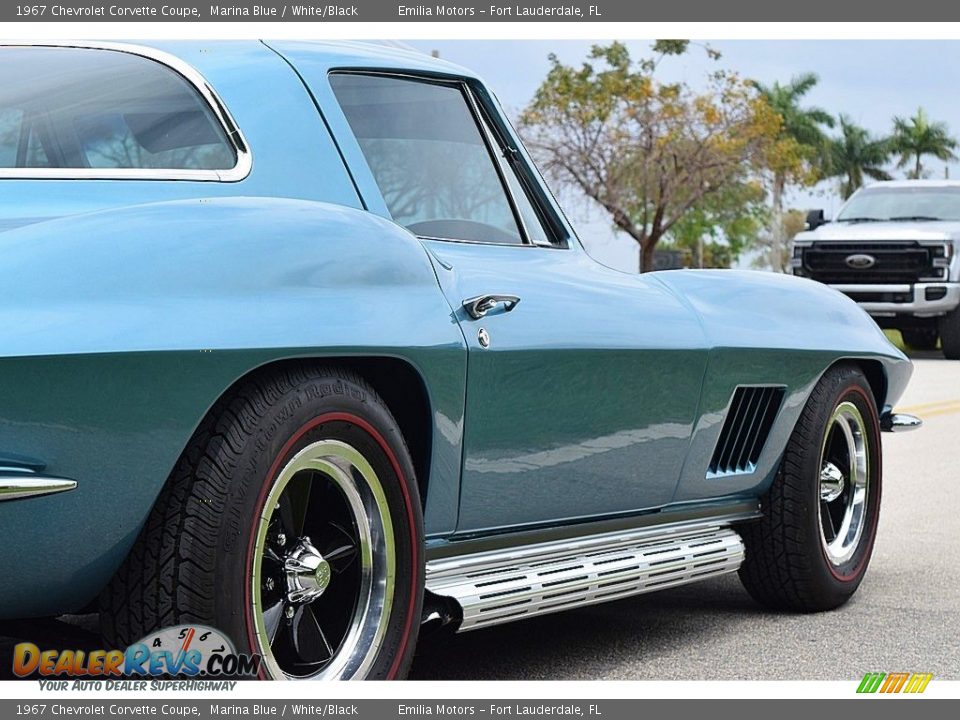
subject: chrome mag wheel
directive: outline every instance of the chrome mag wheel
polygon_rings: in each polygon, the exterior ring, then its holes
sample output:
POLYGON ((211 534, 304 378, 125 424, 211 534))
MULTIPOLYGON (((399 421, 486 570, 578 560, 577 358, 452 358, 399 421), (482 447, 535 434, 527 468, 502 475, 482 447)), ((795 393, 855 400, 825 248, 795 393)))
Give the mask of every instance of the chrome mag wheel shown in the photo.
POLYGON ((869 488, 869 458, 868 435, 862 414, 855 404, 846 400, 838 404, 828 421, 821 451, 819 483, 819 520, 821 541, 827 558, 832 565, 841 566, 852 558, 858 548, 867 520, 866 513, 869 488))
POLYGON ((394 590, 396 564, 393 529, 381 481, 371 465, 352 445, 336 440, 322 440, 303 448, 281 469, 267 497, 258 525, 253 556, 252 581, 253 614, 259 651, 271 677, 282 679, 345 679, 363 676, 375 659, 388 626, 394 590))

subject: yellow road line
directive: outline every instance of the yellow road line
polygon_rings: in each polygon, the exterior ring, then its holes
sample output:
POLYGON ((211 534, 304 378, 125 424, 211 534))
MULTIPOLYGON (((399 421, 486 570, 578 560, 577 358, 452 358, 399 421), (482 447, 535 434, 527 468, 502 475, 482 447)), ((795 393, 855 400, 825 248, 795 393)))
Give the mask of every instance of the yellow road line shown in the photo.
POLYGON ((935 410, 925 411, 921 413, 921 419, 938 416, 960 413, 960 403, 954 406, 940 408, 935 410))
POLYGON ((924 410, 931 410, 946 406, 952 406, 960 404, 960 398, 950 399, 916 404, 908 407, 896 408, 896 411, 901 412, 920 412, 924 410))

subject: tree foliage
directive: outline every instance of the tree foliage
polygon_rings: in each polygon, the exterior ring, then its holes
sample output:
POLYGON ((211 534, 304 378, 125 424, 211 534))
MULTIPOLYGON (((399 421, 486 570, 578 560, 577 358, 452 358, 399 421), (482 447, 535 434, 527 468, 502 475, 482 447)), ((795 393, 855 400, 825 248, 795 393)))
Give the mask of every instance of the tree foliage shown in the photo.
POLYGON ((665 83, 654 77, 658 65, 664 57, 688 51, 689 42, 675 40, 654 43, 654 57, 633 60, 625 44, 594 45, 587 61, 578 67, 565 65, 551 54, 549 73, 521 117, 520 129, 537 158, 551 178, 584 192, 608 212, 615 226, 631 236, 641 247, 641 271, 651 270, 656 245, 692 212, 710 213, 706 200, 748 180, 751 173, 767 163, 781 131, 781 119, 750 83, 729 72, 719 71, 710 74, 706 89, 698 93, 684 83, 665 83))
POLYGON ((809 107, 802 104, 805 97, 819 82, 818 75, 811 73, 806 73, 793 77, 786 85, 775 81, 771 86, 754 81, 755 88, 780 119, 780 127, 775 152, 770 153, 768 167, 771 180, 771 200, 772 208, 768 238, 772 247, 770 257, 774 259, 770 268, 781 272, 785 266, 775 260, 781 257, 788 238, 784 224, 784 197, 790 184, 812 185, 822 176, 827 154, 828 140, 824 128, 832 128, 835 122, 829 112, 819 107, 809 107))
MULTIPOLYGON (((632 237, 641 247, 641 271, 652 269, 657 245, 683 251, 690 266, 727 267, 747 249, 760 250, 754 264, 782 272, 789 266, 788 240, 803 227, 803 214, 784 208, 791 187, 811 187, 824 178, 838 178, 840 194, 847 199, 868 180, 891 180, 888 169, 892 156, 909 179, 928 176, 923 159, 957 160, 958 143, 945 123, 932 121, 922 107, 911 118, 894 118, 893 135, 879 138, 841 113, 836 134, 828 133, 837 123, 830 112, 807 101, 820 79, 814 73, 802 73, 785 82, 764 83, 743 80, 734 72, 717 69, 696 87, 662 80, 658 69, 666 59, 688 53, 695 44, 688 40, 657 40, 647 57, 634 58, 622 43, 593 46, 585 63, 567 66, 551 54, 549 73, 520 117, 520 128, 535 156, 553 180, 594 200, 608 213, 614 226, 632 237)), ((714 61, 721 57, 714 49, 701 46, 714 61)))
POLYGON ((845 115, 839 115, 840 135, 829 140, 827 160, 828 164, 827 176, 841 178, 840 192, 843 199, 847 199, 864 184, 865 177, 875 180, 890 180, 892 177, 884 168, 892 153, 892 144, 890 138, 875 138, 864 128, 857 125, 845 115))
POLYGON ((765 202, 766 194, 762 184, 756 179, 732 182, 717 192, 709 195, 681 218, 671 230, 663 246, 684 251, 689 266, 707 268, 727 268, 737 261, 742 253, 753 246, 768 220, 769 212, 765 202))
POLYGON ((894 117, 894 132, 892 140, 892 149, 901 156, 897 168, 906 168, 912 163, 913 167, 907 174, 907 178, 918 179, 925 177, 925 172, 922 162, 924 156, 931 155, 943 161, 956 160, 957 157, 953 151, 957 148, 958 142, 950 133, 946 123, 931 121, 921 106, 915 115, 907 119, 899 117, 894 117))
POLYGON ((825 146, 827 137, 823 127, 832 128, 835 120, 828 111, 818 107, 805 107, 800 104, 805 97, 819 82, 819 77, 813 73, 804 73, 793 77, 786 85, 776 81, 770 86, 754 80, 754 85, 772 108, 781 117, 781 137, 791 139, 805 148, 813 159, 816 150, 825 146))
POLYGON ((789 265, 791 252, 789 242, 798 233, 804 230, 806 226, 806 220, 805 213, 795 209, 786 210, 783 216, 783 229, 785 242, 775 242, 768 231, 759 235, 755 244, 755 249, 759 251, 754 258, 753 263, 754 267, 765 269, 772 269, 778 272, 785 272, 789 265))

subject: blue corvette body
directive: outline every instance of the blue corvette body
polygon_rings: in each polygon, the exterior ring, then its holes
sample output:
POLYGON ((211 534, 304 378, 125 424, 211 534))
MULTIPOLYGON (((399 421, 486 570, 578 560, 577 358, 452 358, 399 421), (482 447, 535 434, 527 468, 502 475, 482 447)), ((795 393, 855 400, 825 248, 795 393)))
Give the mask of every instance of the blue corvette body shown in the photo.
POLYGON ((910 364, 856 304, 822 285, 790 276, 732 271, 682 271, 635 276, 608 269, 589 258, 537 175, 538 190, 567 242, 559 248, 455 242, 417 237, 394 221, 328 79, 332 71, 372 71, 464 80, 526 163, 530 161, 489 91, 467 70, 413 53, 359 44, 157 43, 151 47, 195 69, 214 90, 242 133, 251 163, 246 175, 228 180, 0 177, 0 474, 37 471, 78 482, 71 492, 0 503, 0 617, 44 616, 80 610, 94 600, 123 561, 192 433, 221 394, 257 368, 300 358, 337 359, 367 369, 383 395, 390 378, 403 386, 393 401, 411 408, 401 419, 420 474, 428 557, 448 557, 486 538, 638 516, 756 511, 810 392, 825 371, 844 359, 862 365, 881 408, 889 412, 909 379, 910 364), (743 384, 784 387, 784 398, 757 463, 750 471, 712 477, 707 470, 734 390, 743 384), (514 293, 523 299, 515 311, 486 317, 490 348, 480 346, 477 323, 462 315, 460 300, 492 291, 514 293))

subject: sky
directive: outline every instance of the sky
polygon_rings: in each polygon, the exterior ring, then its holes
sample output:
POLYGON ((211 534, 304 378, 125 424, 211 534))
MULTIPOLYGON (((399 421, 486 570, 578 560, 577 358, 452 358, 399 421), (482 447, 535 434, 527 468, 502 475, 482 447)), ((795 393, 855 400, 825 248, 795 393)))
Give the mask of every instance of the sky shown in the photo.
MULTIPOLYGON (((889 134, 894 116, 909 117, 922 105, 934 120, 944 121, 960 136, 960 41, 740 41, 718 40, 705 42, 723 55, 719 61, 711 61, 700 47, 693 47, 682 57, 665 59, 657 73, 668 81, 684 80, 694 87, 703 87, 706 74, 719 66, 765 83, 783 82, 800 73, 815 72, 821 81, 807 96, 807 103, 827 109, 832 115, 844 114, 876 134, 889 134)), ((427 53, 437 51, 442 58, 470 68, 484 79, 513 117, 527 104, 549 68, 548 55, 553 52, 567 65, 584 61, 592 41, 495 41, 407 41, 410 46, 427 53)), ((604 263, 626 270, 637 269, 637 249, 633 240, 613 230, 603 211, 565 192, 560 201, 589 252, 604 263)), ((831 215, 841 204, 835 181, 819 183, 811 192, 794 192, 787 200, 798 209, 824 208, 831 215)), ((650 41, 625 41, 635 58, 649 53, 650 41)), ((945 164, 931 159, 927 164, 934 177, 944 176, 945 164)), ((950 176, 960 178, 960 165, 951 164, 950 176)), ((898 178, 903 172, 889 169, 898 178)))

